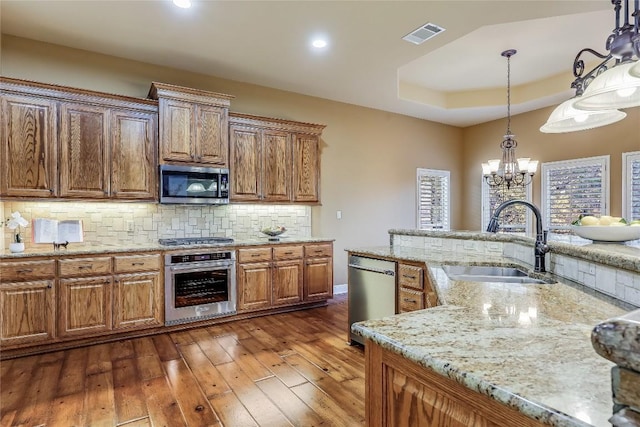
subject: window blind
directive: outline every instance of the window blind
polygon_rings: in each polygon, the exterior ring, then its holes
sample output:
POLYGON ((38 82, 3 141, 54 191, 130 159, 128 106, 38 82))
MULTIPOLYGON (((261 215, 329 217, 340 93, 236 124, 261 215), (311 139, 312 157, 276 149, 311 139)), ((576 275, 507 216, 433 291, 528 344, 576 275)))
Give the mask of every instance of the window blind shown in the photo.
POLYGON ((581 215, 604 215, 608 214, 609 164, 609 155, 591 158, 547 163, 542 164, 542 198, 544 214, 544 225, 551 231, 557 233, 569 233, 571 223, 581 215))
POLYGON ((628 221, 635 220, 640 220, 640 151, 637 152, 623 153, 623 215, 628 221))
MULTIPOLYGON (((482 230, 485 230, 491 217, 499 205, 508 200, 525 200, 531 202, 531 185, 524 187, 518 185, 507 189, 506 185, 494 187, 488 185, 483 178, 482 185, 483 190, 482 199, 482 211, 483 215, 482 222, 482 230)), ((529 222, 529 214, 526 207, 520 205, 515 205, 504 209, 499 216, 500 231, 504 232, 519 233, 523 233, 527 232, 527 225, 529 222)))
POLYGON ((450 172, 441 170, 424 169, 418 168, 417 173, 417 229, 431 229, 450 230, 450 172))

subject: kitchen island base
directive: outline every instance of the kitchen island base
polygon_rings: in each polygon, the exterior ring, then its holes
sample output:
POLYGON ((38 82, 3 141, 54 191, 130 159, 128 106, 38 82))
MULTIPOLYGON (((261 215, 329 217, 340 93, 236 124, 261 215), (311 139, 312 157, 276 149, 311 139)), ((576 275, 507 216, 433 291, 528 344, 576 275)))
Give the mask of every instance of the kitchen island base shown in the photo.
POLYGON ((365 345, 366 423, 367 427, 402 427, 473 426, 533 427, 546 425, 479 393, 473 391, 424 367, 418 365, 366 339, 365 345))

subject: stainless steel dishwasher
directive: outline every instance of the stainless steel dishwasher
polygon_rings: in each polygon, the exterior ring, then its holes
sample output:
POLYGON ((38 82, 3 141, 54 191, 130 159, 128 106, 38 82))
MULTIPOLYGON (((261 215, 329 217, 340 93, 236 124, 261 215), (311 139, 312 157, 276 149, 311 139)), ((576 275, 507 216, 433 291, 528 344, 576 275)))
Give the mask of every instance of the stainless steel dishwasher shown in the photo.
POLYGON ((348 318, 350 343, 356 342, 364 344, 363 339, 351 332, 351 326, 354 322, 385 317, 396 314, 396 262, 369 258, 350 254, 348 266, 348 318))

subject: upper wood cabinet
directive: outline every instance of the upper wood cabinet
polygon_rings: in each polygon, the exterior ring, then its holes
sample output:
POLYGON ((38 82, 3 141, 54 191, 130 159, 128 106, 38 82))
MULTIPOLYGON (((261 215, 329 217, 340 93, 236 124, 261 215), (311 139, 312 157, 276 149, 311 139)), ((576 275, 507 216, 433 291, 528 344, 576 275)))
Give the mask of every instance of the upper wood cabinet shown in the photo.
POLYGON ((10 197, 48 198, 52 197, 94 199, 130 199, 157 200, 157 103, 150 100, 125 97, 65 87, 5 78, 0 78, 0 99, 2 103, 2 142, 1 159, 2 180, 0 186, 0 195, 10 197))
POLYGON ((233 96, 161 83, 153 82, 148 97, 159 100, 159 111, 160 163, 193 164, 228 167, 228 109, 233 96))
POLYGON ((310 203, 319 202, 319 136, 325 126, 249 115, 231 112, 229 116, 231 189, 230 197, 232 201, 249 202, 299 202, 310 203))
MULTIPOLYGON (((9 94, 0 89, 1 113, 1 122, 0 137, 1 141, 0 162, 2 173, 0 177, 0 195, 7 196, 18 196, 44 198, 54 197, 56 189, 57 105, 54 101, 29 95, 9 94)), ((3 90, 5 85, 0 82, 3 90)))

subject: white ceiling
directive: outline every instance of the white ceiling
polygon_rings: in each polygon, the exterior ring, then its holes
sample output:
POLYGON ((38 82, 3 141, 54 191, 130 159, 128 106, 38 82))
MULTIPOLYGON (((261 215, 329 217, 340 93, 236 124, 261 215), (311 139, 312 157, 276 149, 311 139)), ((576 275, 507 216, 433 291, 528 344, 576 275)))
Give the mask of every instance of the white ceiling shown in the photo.
POLYGON ((590 47, 603 52, 606 39, 614 25, 611 0, 387 1, 232 1, 194 0, 192 9, 177 9, 170 0, 120 1, 1 0, 0 7, 2 33, 265 86, 383 110, 463 127, 506 116, 506 61, 499 53, 512 47, 519 51, 511 60, 512 114, 557 104, 571 96, 572 66, 574 58, 580 49, 590 47), (419 46, 401 40, 402 36, 428 22, 442 26, 447 30, 419 46), (330 46, 320 53, 310 48, 310 39, 318 33, 328 37, 330 46), (542 80, 554 89, 524 90, 542 80))

